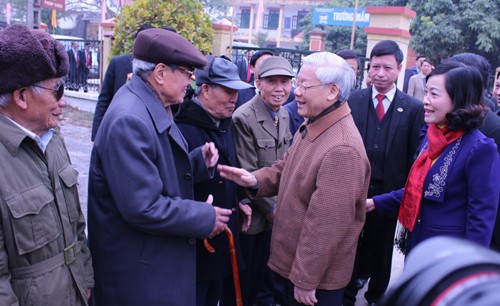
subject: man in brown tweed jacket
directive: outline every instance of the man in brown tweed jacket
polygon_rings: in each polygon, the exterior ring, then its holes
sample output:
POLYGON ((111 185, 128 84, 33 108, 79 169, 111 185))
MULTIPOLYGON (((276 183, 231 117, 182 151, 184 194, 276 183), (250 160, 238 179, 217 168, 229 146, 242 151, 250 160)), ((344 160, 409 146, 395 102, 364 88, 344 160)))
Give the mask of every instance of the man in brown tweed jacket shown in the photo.
POLYGON ((370 176, 370 167, 363 143, 346 102, 355 79, 353 71, 343 59, 329 52, 321 52, 310 55, 303 59, 303 65, 294 84, 299 114, 307 119, 294 136, 293 144, 282 159, 272 166, 260 169, 251 173, 245 170, 226 166, 218 166, 221 175, 245 187, 251 197, 279 195, 273 227, 269 267, 285 279, 287 305, 341 305, 344 288, 350 280, 355 256, 357 240, 365 219, 365 205, 370 176))

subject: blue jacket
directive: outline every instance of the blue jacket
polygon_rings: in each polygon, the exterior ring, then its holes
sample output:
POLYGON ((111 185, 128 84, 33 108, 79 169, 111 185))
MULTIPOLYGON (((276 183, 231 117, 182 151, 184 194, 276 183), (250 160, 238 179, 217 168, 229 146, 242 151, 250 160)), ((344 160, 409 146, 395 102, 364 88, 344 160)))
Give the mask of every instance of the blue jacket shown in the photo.
MULTIPOLYGON (((468 239, 484 246, 489 246, 495 221, 500 191, 500 158, 493 140, 484 136, 481 132, 475 129, 466 134, 460 139, 449 145, 435 162, 428 172, 424 182, 423 197, 417 222, 409 237, 408 246, 408 251, 423 240, 436 236, 443 235, 468 239)), ((392 214, 398 212, 404 189, 373 197, 378 214, 392 214)), ((422 143, 427 143, 427 136, 422 143)))
POLYGON ((93 294, 96 306, 131 305, 167 305, 174 306, 195 305, 196 238, 208 237, 215 225, 215 211, 211 205, 193 200, 193 187, 197 179, 202 180, 209 177, 200 148, 189 153, 184 138, 156 94, 138 76, 133 76, 130 82, 123 86, 115 96, 98 130, 92 153, 89 174, 89 192, 88 215, 89 241, 95 272, 95 289, 93 294))

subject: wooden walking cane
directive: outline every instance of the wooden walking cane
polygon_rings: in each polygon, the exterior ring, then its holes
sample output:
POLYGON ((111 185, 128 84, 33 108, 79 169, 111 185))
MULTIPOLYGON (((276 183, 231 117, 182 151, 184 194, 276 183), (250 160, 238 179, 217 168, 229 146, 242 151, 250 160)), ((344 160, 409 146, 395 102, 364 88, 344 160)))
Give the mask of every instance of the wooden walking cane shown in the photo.
MULTIPOLYGON (((236 303, 237 306, 243 306, 241 292, 239 276, 237 259, 236 254, 233 235, 229 227, 226 227, 224 231, 228 237, 230 251, 233 276, 234 285, 235 289, 236 303)), ((203 239, 203 243, 205 247, 209 253, 214 253, 215 249, 209 243, 208 239, 203 239)))

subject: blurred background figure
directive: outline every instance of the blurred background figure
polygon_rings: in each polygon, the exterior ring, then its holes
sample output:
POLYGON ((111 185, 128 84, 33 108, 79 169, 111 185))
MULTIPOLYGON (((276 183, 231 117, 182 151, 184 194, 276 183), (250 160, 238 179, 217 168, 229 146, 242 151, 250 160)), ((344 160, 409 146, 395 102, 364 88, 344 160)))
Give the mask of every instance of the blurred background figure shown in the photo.
POLYGON ((70 90, 78 91, 79 89, 79 84, 80 80, 79 75, 80 57, 79 59, 80 52, 78 49, 78 42, 74 40, 71 44, 71 48, 67 51, 69 62, 69 68, 68 79, 69 83, 66 87, 70 90))
POLYGON ((416 57, 416 61, 413 67, 405 69, 404 79, 403 90, 404 93, 407 93, 409 84, 409 79, 413 76, 417 74, 421 71, 421 66, 422 62, 427 58, 423 55, 419 55, 416 57))
POLYGON ((80 79, 79 84, 84 87, 84 92, 88 92, 88 90, 87 81, 91 65, 92 65, 92 55, 90 51, 90 43, 86 42, 88 43, 85 43, 84 49, 79 51, 79 75, 80 79))
POLYGON ((412 76, 409 81, 408 95, 412 96, 418 100, 423 101, 423 99, 426 94, 427 89, 426 86, 426 78, 432 70, 432 65, 430 61, 426 59, 422 61, 421 67, 421 71, 417 74, 412 76))

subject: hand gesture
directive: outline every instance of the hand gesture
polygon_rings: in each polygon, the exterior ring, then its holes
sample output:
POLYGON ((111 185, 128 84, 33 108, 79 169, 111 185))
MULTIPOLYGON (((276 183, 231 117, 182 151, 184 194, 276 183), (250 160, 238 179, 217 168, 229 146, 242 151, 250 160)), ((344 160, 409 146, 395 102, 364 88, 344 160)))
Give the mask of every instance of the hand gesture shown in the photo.
MULTIPOLYGON (((215 215, 216 215, 214 227, 208 238, 212 238, 218 235, 226 229, 229 218, 232 212, 230 209, 225 209, 215 206, 214 205, 215 215)), ((209 195, 206 202, 207 204, 212 205, 213 201, 213 196, 209 195)))
POLYGON ((242 232, 247 232, 250 226, 251 222, 252 208, 248 205, 241 202, 239 202, 239 207, 241 212, 242 212, 244 220, 243 219, 242 232))
POLYGON ((366 200, 366 212, 371 212, 371 211, 375 210, 375 206, 374 201, 372 198, 366 200))
POLYGON ((219 157, 217 148, 215 146, 213 142, 209 142, 211 143, 205 143, 202 148, 202 154, 207 168, 214 167, 217 163, 219 157))
POLYGON ((317 303, 318 301, 316 298, 315 293, 316 289, 310 290, 302 289, 302 288, 295 286, 294 287, 294 297, 297 302, 300 303, 307 305, 313 305, 317 303))
POLYGON ((257 187, 257 181, 256 177, 245 169, 233 167, 225 165, 218 165, 218 170, 221 176, 234 182, 241 186, 246 187, 253 187, 251 188, 257 187))

